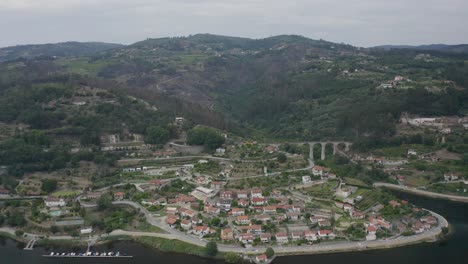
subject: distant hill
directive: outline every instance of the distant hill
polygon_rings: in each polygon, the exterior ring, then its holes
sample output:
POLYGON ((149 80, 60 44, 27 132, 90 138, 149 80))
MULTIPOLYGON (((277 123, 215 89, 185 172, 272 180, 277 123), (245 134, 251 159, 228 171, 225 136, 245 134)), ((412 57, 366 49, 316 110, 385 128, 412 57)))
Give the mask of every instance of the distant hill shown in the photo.
MULTIPOLYGON (((0 62, 0 92, 16 92, 20 83, 25 91, 31 87, 44 86, 45 81, 67 87, 70 80, 107 90, 140 99, 156 107, 161 114, 173 117, 181 116, 194 123, 206 125, 230 131, 238 135, 283 139, 306 140, 332 139, 381 138, 395 135, 401 112, 423 116, 468 115, 468 65, 465 61, 468 53, 429 52, 428 60, 417 57, 419 50, 397 49, 365 49, 343 44, 311 39, 295 35, 282 35, 259 39, 254 39, 204 34, 199 34, 186 37, 151 38, 129 45, 86 56, 65 57, 59 60, 33 60, 0 62)), ((48 105, 52 100, 44 101, 31 110, 29 101, 19 103, 14 94, 0 106, 0 116, 5 115, 4 122, 21 122, 34 125, 51 124, 47 129, 56 129, 55 124, 89 124, 87 115, 83 114, 80 120, 74 119, 71 111, 57 109, 57 115, 51 114, 48 105), (37 112, 45 116, 36 119, 37 112), (27 105, 28 111, 22 111, 27 105)), ((124 128, 145 127, 139 124, 144 117, 126 118, 129 106, 125 105, 116 112, 123 118, 107 119, 116 124, 125 124, 124 128)), ((114 126, 98 122, 91 124, 97 134, 109 132, 114 126)), ((106 105, 98 110, 105 113, 114 107, 106 105)), ((31 94, 27 99, 39 97, 45 94, 31 94)), ((71 89, 70 96, 83 93, 71 89)), ((53 47, 54 54, 43 54, 57 56, 58 47, 53 47)), ((120 133, 116 125, 113 133, 120 133)), ((106 116, 98 116, 101 121, 106 116)))
POLYGON ((445 52, 464 53, 468 53, 468 44, 451 45, 441 44, 432 44, 428 45, 421 45, 417 46, 405 45, 387 45, 377 46, 373 48, 387 49, 385 50, 396 49, 406 49, 417 50, 436 51, 445 52))
POLYGON ((91 42, 63 42, 65 43, 45 44, 41 44, 23 45, 0 48, 0 62, 14 60, 20 58, 26 58, 28 59, 42 57, 66 57, 89 56, 105 51, 123 46, 124 45, 111 43, 91 42))

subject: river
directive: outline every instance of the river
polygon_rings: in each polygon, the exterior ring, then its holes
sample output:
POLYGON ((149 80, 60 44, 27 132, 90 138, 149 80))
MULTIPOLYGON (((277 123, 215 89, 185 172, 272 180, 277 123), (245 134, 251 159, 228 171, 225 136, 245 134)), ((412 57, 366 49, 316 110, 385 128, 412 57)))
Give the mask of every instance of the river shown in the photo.
MULTIPOLYGON (((292 256, 276 258, 273 264, 287 264, 291 263, 300 264, 318 263, 337 264, 347 263, 354 264, 374 263, 385 264, 405 263, 418 264, 463 264, 468 263, 468 204, 439 200, 400 193, 394 193, 403 199, 407 199, 417 205, 441 214, 447 219, 454 229, 454 233, 445 240, 440 242, 419 244, 397 248, 369 251, 301 256, 292 256)), ((136 257, 129 259, 101 259, 97 260, 85 259, 53 259, 40 257, 41 255, 58 249, 35 248, 32 252, 22 250, 23 245, 18 244, 12 240, 0 238, 0 264, 65 264, 84 263, 88 264, 125 263, 151 264, 155 263, 214 264, 220 264, 224 262, 180 254, 164 253, 154 249, 148 248, 136 243, 126 241, 110 243, 99 247, 98 251, 121 251, 136 257)))

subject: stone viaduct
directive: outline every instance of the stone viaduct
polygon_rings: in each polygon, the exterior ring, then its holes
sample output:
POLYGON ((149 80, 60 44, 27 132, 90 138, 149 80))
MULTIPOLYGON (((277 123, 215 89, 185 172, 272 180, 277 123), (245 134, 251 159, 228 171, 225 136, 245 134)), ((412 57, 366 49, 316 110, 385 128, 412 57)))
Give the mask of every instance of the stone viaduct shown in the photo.
POLYGON ((344 152, 348 152, 350 148, 350 147, 353 143, 352 142, 340 141, 318 141, 316 142, 307 142, 305 143, 309 144, 310 150, 310 159, 314 161, 314 146, 318 144, 322 145, 321 146, 321 160, 325 160, 326 155, 325 154, 325 150, 327 145, 330 144, 333 146, 333 154, 334 156, 339 149, 337 148, 340 146, 344 146, 344 152))

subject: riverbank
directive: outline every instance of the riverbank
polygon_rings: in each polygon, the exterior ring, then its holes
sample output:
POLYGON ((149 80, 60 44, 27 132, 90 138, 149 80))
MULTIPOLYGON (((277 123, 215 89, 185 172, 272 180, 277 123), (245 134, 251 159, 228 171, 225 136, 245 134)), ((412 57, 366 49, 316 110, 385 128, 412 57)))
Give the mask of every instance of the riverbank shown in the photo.
POLYGON ((405 186, 387 183, 374 183, 373 186, 376 187, 381 187, 400 191, 432 198, 441 199, 451 200, 452 201, 468 203, 468 197, 446 194, 438 193, 422 190, 412 187, 405 186))
MULTIPOLYGON (((438 240, 444 233, 444 229, 449 227, 448 221, 440 215, 434 212, 428 211, 438 219, 438 226, 419 234, 408 236, 402 236, 392 239, 370 241, 348 242, 323 242, 318 244, 301 246, 285 246, 277 245, 271 246, 278 256, 297 255, 304 255, 345 252, 349 252, 369 250, 384 249, 399 247, 425 242, 433 242, 438 240)), ((174 234, 168 234, 149 232, 134 232, 122 230, 115 230, 109 234, 89 237, 98 243, 110 241, 129 239, 150 247, 156 248, 162 251, 189 254, 204 257, 208 257, 204 251, 207 241, 199 239, 195 239, 189 235, 177 236, 174 234)), ((222 258, 223 253, 232 252, 244 255, 255 255, 265 252, 267 247, 246 248, 235 245, 228 245, 218 244, 219 255, 215 258, 222 258)), ((86 244, 85 240, 68 236, 51 236, 44 239, 37 240, 39 245, 80 245, 80 243, 86 244)), ((26 233, 26 237, 17 237, 13 228, 0 228, 0 233, 18 241, 25 242, 33 237, 39 237, 39 235, 26 233)))

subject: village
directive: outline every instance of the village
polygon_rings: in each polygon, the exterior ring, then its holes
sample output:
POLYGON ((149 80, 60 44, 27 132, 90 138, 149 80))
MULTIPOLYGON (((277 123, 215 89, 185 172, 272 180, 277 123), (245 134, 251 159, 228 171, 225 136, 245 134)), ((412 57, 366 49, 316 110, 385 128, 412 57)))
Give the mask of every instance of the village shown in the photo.
MULTIPOLYGON (((83 192, 61 192, 44 197, 44 204, 38 204, 27 220, 38 226, 51 228, 60 233, 69 230, 78 238, 106 234, 118 228, 143 232, 169 233, 181 240, 193 243, 197 240, 202 244, 207 241, 213 241, 228 248, 237 247, 253 251, 257 248, 272 247, 292 248, 348 241, 366 241, 389 240, 421 234, 440 226, 439 219, 430 212, 413 206, 409 201, 399 200, 377 189, 349 184, 330 168, 314 164, 310 157, 310 150, 305 154, 293 154, 283 151, 279 145, 263 145, 250 142, 241 146, 216 149, 215 155, 202 158, 191 156, 164 157, 164 164, 155 165, 145 160, 137 165, 122 167, 120 174, 124 182, 92 190, 88 188, 83 192), (105 201, 113 206, 134 208, 136 212, 129 213, 121 209, 117 210, 129 220, 124 224, 115 224, 113 219, 100 224, 93 219, 93 209, 100 208, 105 201), (262 156, 252 160, 254 151, 263 152, 262 156), (278 162, 279 154, 285 155, 287 161, 278 162), (238 151, 232 154, 235 159, 228 158, 227 152, 238 151), (277 165, 266 165, 268 160, 277 165), (239 171, 248 171, 248 174, 239 174, 239 171), (149 228, 147 222, 154 227, 149 228)), ((254 262, 268 262, 268 256, 256 253, 254 262)))
MULTIPOLYGON (((225 143, 209 152, 202 146, 188 145, 184 136, 161 147, 145 144, 142 135, 125 133, 121 135, 106 135, 101 138, 103 152, 120 153, 123 157, 118 160, 115 172, 103 181, 82 177, 66 178, 62 175, 50 174, 47 180, 38 180, 36 176, 27 177, 16 186, 16 194, 33 199, 31 203, 12 201, 7 203, 25 210, 23 222, 15 223, 15 215, 8 215, 7 221, 18 226, 26 226, 24 231, 44 235, 70 235, 75 238, 93 239, 114 234, 136 236, 146 235, 168 237, 203 247, 209 242, 215 242, 222 251, 239 253, 258 263, 272 261, 272 255, 259 254, 268 247, 280 254, 302 250, 322 250, 320 245, 342 248, 343 243, 358 243, 358 249, 373 243, 395 245, 404 244, 406 240, 433 239, 446 225, 446 221, 435 213, 416 207, 409 201, 398 199, 390 193, 372 185, 377 179, 365 178, 373 172, 386 184, 431 190, 441 185, 445 188, 455 183, 457 193, 465 195, 467 183, 462 171, 448 170, 444 173, 427 169, 432 164, 461 159, 456 154, 424 144, 411 144, 406 147, 383 149, 369 153, 353 151, 351 142, 339 141, 276 143, 259 143, 224 134, 225 143), (43 193, 52 182, 56 191, 43 193), (423 175, 416 165, 427 164, 423 175), (360 173, 351 174, 359 168, 360 173)), ((451 120, 448 125, 433 126, 441 142, 458 128, 465 120, 451 120)), ((434 119, 422 121, 416 118, 407 120, 402 124, 412 126, 425 126, 441 120, 434 119)), ((16 198, 7 189, 0 187, 0 194, 3 199, 16 198)), ((174 125, 180 128, 185 124, 185 118, 175 118, 174 125)))

